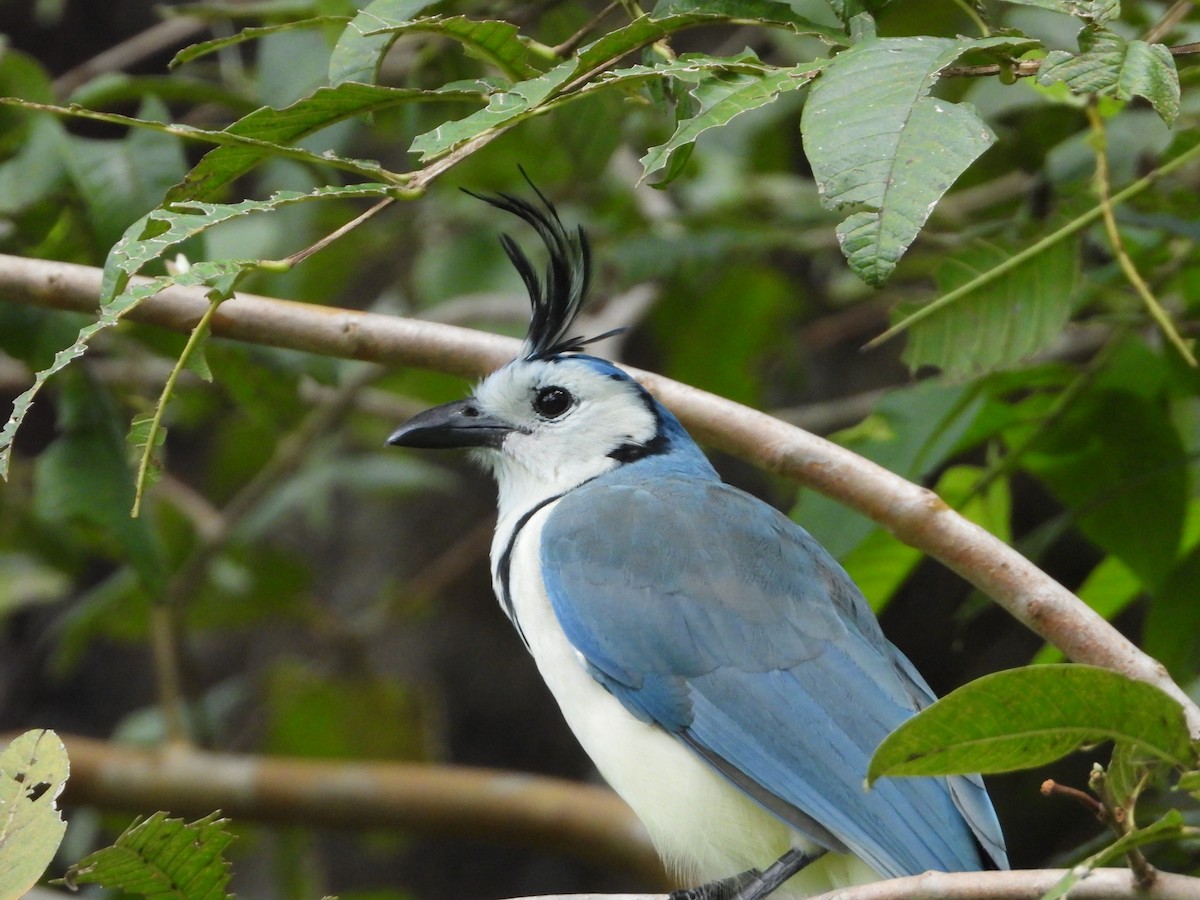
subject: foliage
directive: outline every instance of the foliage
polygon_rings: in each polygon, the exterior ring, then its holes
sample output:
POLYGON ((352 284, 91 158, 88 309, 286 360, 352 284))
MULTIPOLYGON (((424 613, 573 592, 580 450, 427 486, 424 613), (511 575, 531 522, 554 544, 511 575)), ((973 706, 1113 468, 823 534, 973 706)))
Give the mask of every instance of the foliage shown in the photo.
MULTIPOLYGON (((131 692, 104 726, 112 732, 230 744, 236 735, 259 751, 534 764, 525 757, 479 754, 449 695, 462 669, 411 647, 456 620, 462 573, 484 553, 471 528, 489 505, 466 492, 449 505, 445 472, 378 447, 389 426, 424 404, 462 393, 459 383, 210 338, 223 303, 239 290, 521 331, 524 313, 487 209, 450 189, 522 191, 518 165, 594 238, 599 295, 655 286, 624 350, 633 362, 820 426, 856 452, 932 489, 971 520, 1011 541, 1134 637, 1186 688, 1200 681, 1195 585, 1200 561, 1200 379, 1191 350, 1200 308, 1195 10, 1146 0, 1014 0, 980 3, 664 0, 655 5, 426 3, 418 0, 264 0, 232 6, 214 1, 186 11, 218 26, 172 60, 76 80, 53 76, 16 27, 0 66, 0 251, 104 267, 98 315, 55 313, 50 285, 33 301, 0 304, 0 381, 14 404, 0 438, 0 614, 6 648, 44 677, 81 678, 94 654, 152 652, 160 703, 131 692), (183 284, 208 290, 209 312, 183 336, 133 324, 139 307, 183 284), (384 712, 389 720, 366 741, 354 737, 384 712)), ((935 763, 941 772, 1028 768, 1105 739, 1116 741, 1094 793, 1128 820, 1102 847, 1083 845, 1025 798, 1003 813, 1021 863, 1071 859, 1098 866, 1142 842, 1191 835, 1196 808, 1165 815, 1166 798, 1197 797, 1196 760, 1171 700, 1109 672, 1057 666, 1018 668, 969 683, 899 730, 880 751, 872 777, 935 763)), ((781 502, 840 558, 890 625, 921 621, 915 655, 941 669, 941 689, 980 674, 967 652, 987 630, 987 669, 1051 661, 964 595, 929 591, 937 576, 912 548, 835 502, 777 486, 781 502)), ((201 868, 224 896, 224 831, 156 816, 126 834, 125 846, 199 832, 218 848, 201 868)), ((520 664, 479 663, 502 696, 520 693, 520 664)), ((290 849, 293 859, 312 859, 307 836, 290 849)), ((1184 844, 1172 864, 1197 869, 1184 844)), ((318 876, 290 893, 316 895, 318 876)))

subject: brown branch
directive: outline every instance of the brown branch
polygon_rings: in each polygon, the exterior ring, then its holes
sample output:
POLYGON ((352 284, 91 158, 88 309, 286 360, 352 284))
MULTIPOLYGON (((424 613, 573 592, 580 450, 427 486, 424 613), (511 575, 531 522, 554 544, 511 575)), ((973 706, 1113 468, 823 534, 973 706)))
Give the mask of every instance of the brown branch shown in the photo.
MULTIPOLYGON (((235 820, 359 828, 388 827, 426 835, 485 839, 562 853, 591 863, 637 873, 651 884, 666 884, 663 870, 645 832, 624 802, 608 789, 564 780, 499 770, 392 762, 330 761, 206 752, 183 746, 144 748, 61 734, 70 759, 71 775, 61 799, 66 804, 142 813, 166 810, 181 817, 196 818, 218 809, 235 820)), ((14 736, 0 737, 0 746, 14 736)))
MULTIPOLYGON (((663 377, 629 368, 636 376, 676 413, 698 439, 777 474, 793 478, 868 516, 904 541, 942 561, 1075 661, 1099 665, 1157 686, 1181 703, 1194 736, 1200 736, 1200 709, 1170 678, 1164 667, 1146 655, 1094 611, 1001 540, 954 512, 936 495, 847 450, 762 413, 663 377)), ((518 347, 516 340, 428 322, 239 294, 223 303, 213 321, 214 336, 388 364, 418 366, 467 377, 479 377, 511 359, 518 347)), ((0 255, 0 298, 31 305, 82 312, 95 312, 101 271, 90 267, 0 255)), ((188 331, 208 306, 203 289, 172 288, 140 304, 127 317, 178 331, 188 331)))
MULTIPOLYGON (((999 75, 1006 67, 1016 78, 1032 77, 1039 72, 1042 60, 1014 60, 1010 65, 993 64, 949 66, 941 70, 940 75, 944 77, 982 77, 999 75)), ((1200 41, 1169 47, 1168 51, 1175 57, 1191 55, 1200 53, 1200 41)))
MULTIPOLYGON (((945 873, 933 872, 832 891, 809 900, 1036 900, 1061 880, 1066 870, 1034 870, 945 873)), ((1108 868, 1095 870, 1070 890, 1070 900, 1193 900, 1200 895, 1200 879, 1174 874, 1160 874, 1159 880, 1152 888, 1144 890, 1134 887, 1128 870, 1108 868)), ((624 895, 575 894, 518 898, 514 900, 667 900, 667 895, 628 894, 624 895)))

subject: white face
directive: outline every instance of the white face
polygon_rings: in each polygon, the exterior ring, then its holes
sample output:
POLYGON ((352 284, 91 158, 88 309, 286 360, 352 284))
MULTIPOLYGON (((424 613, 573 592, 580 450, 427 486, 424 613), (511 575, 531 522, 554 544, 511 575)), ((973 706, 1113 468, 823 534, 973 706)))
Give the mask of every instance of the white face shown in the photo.
POLYGON ((516 360, 485 379, 475 391, 475 398, 483 412, 515 427, 512 433, 506 435, 499 449, 477 450, 475 456, 492 470, 498 482, 501 515, 522 511, 543 499, 563 492, 621 464, 609 454, 629 445, 644 445, 655 437, 660 423, 640 388, 628 379, 598 370, 586 361, 562 356, 554 360, 516 360))

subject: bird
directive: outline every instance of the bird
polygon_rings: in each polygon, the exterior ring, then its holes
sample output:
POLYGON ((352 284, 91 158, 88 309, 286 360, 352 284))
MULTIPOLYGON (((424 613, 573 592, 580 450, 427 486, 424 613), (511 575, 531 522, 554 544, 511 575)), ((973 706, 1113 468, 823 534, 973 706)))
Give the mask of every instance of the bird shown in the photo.
POLYGON ((548 257, 543 275, 511 236, 500 242, 528 291, 533 312, 520 355, 479 382, 468 397, 420 412, 387 437, 391 446, 425 449, 466 448, 498 483, 498 517, 489 558, 494 591, 571 728, 603 778, 631 807, 681 887, 671 900, 760 900, 773 892, 792 900, 835 888, 932 871, 1008 869, 1004 837, 980 776, 881 779, 868 791, 864 783, 871 753, 889 732, 937 698, 913 665, 884 635, 875 616, 849 575, 806 530, 765 502, 724 482, 677 418, 625 370, 585 349, 614 332, 587 338, 574 333, 592 281, 591 249, 583 227, 566 228, 552 202, 529 180, 534 195, 468 193, 525 221, 541 239, 548 257))

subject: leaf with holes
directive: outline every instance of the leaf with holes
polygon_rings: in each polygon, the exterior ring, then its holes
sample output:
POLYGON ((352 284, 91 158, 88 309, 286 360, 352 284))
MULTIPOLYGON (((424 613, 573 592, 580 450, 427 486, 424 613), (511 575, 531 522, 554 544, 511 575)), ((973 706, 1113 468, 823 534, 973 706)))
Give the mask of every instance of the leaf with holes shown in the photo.
POLYGON ((49 730, 33 730, 20 735, 0 753, 0 897, 11 898, 21 897, 38 882, 57 851, 67 827, 55 803, 69 775, 69 763, 64 745, 54 732, 49 730))
POLYGON ((229 821, 214 813, 190 824, 158 812, 146 819, 135 822, 110 846, 94 852, 68 870, 62 881, 73 889, 82 884, 95 884, 156 900, 225 900, 231 896, 226 890, 230 876, 229 865, 222 854, 234 837, 223 828, 229 821))
POLYGON ((317 199, 382 199, 394 196, 395 186, 380 184, 320 187, 308 192, 281 191, 264 201, 249 200, 231 204, 215 204, 196 201, 180 202, 171 207, 153 210, 131 226, 110 252, 102 277, 100 317, 81 329, 72 345, 58 352, 50 365, 36 374, 34 384, 16 399, 9 419, 0 433, 0 477, 6 477, 14 437, 33 401, 49 377, 86 352, 88 342, 98 332, 116 324, 141 302, 173 285, 208 286, 222 296, 228 296, 239 278, 246 272, 264 265, 264 261, 255 259, 230 259, 195 263, 184 271, 133 284, 129 281, 141 268, 179 243, 226 221, 250 214, 317 199))
POLYGON ((374 0, 360 10, 342 32, 330 58, 328 74, 330 85, 337 86, 345 82, 374 83, 383 57, 396 39, 396 35, 379 31, 391 25, 415 19, 420 13, 437 4, 428 0, 374 0))
POLYGON ((690 91, 700 109, 695 115, 680 122, 674 133, 666 142, 650 149, 642 159, 644 178, 662 169, 675 152, 694 143, 703 131, 726 124, 734 117, 772 102, 780 95, 804 87, 819 73, 822 63, 818 62, 782 69, 760 64, 747 66, 743 60, 739 66, 704 71, 694 76, 689 73, 678 73, 674 77, 694 81, 695 85, 690 91))
POLYGON ((1028 40, 1012 37, 978 39, 906 38, 867 39, 838 54, 822 71, 804 106, 801 124, 805 149, 826 208, 861 207, 837 227, 838 240, 852 270, 868 283, 877 286, 887 279, 924 224, 935 205, 967 167, 994 142, 994 134, 969 106, 928 96, 941 70, 969 51, 1019 53, 1031 46, 1028 40))
POLYGON ((1137 40, 1128 40, 1109 30, 1089 25, 1079 35, 1081 53, 1077 55, 1062 51, 1051 51, 1042 62, 1037 82, 1045 87, 1062 82, 1073 93, 1112 97, 1126 102, 1138 95, 1148 100, 1159 115, 1167 124, 1173 123, 1180 111, 1180 82, 1173 56, 1166 46, 1137 40))
POLYGON ((191 45, 177 52, 168 64, 168 68, 173 69, 188 62, 230 47, 283 32, 315 28, 324 28, 331 25, 348 23, 351 19, 347 16, 324 15, 263 26, 245 27, 233 34, 191 45))

